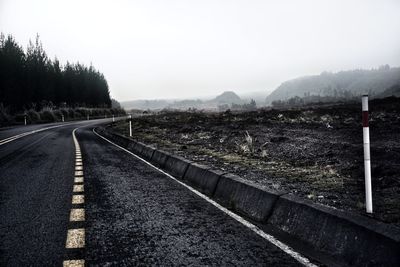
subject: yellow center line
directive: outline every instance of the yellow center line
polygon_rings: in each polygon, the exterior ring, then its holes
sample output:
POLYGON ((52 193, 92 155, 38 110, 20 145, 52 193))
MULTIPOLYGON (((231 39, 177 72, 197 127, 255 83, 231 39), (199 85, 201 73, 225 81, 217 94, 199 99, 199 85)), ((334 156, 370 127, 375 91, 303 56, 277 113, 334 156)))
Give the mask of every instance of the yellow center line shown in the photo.
POLYGON ((75 183, 83 183, 83 177, 75 177, 74 182, 75 183))
POLYGON ((85 210, 82 208, 78 208, 80 209, 71 209, 70 216, 70 221, 85 221, 85 210))
POLYGON ((72 204, 84 204, 84 195, 73 195, 72 198, 72 204))
POLYGON ((83 260, 65 260, 63 263, 63 267, 84 267, 85 265, 85 261, 83 260))
MULTIPOLYGON (((73 191, 75 193, 80 192, 84 192, 84 188, 83 181, 84 183, 83 171, 82 156, 79 144, 76 138, 75 134, 76 128, 72 133, 76 151, 75 162, 75 173, 73 191)), ((85 228, 80 228, 78 229, 69 229, 67 234, 66 247, 68 249, 76 249, 85 247, 85 228)), ((70 211, 70 222, 81 222, 85 221, 85 208, 72 208, 70 211)), ((85 259, 67 259, 63 261, 63 267, 85 267, 85 259)), ((85 198, 83 193, 79 194, 72 195, 72 205, 84 204, 84 200, 85 198)))
POLYGON ((84 248, 85 246, 85 229, 81 228, 77 229, 69 229, 67 235, 66 248, 84 248))
POLYGON ((74 185, 73 190, 73 192, 84 192, 84 185, 74 185))

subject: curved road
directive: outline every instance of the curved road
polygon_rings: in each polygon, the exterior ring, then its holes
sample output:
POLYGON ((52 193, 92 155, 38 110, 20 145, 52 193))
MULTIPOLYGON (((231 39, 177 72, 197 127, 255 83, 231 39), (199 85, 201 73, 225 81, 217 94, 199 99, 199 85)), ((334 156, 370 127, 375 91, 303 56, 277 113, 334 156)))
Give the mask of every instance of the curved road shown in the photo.
MULTIPOLYGON (((299 266, 299 262, 181 185, 122 150, 98 137, 92 131, 94 126, 106 120, 75 123, 31 134, 0 146, 0 266, 64 266, 78 266, 83 263, 87 266, 104 266, 161 265, 168 266, 183 265, 299 266), (75 145, 72 132, 77 127, 75 134, 77 141, 75 145)), ((12 135, 12 128, 8 134, 4 138, 12 135)))

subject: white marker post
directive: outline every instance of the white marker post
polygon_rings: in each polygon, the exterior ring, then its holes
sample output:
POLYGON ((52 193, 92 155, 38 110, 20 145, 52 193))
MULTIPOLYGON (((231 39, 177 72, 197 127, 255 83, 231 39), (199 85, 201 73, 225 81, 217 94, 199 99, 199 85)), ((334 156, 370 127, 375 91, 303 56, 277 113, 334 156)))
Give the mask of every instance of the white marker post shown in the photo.
POLYGON ((113 114, 112 117, 112 122, 115 122, 115 119, 113 114))
POLYGON ((132 117, 131 114, 130 116, 129 114, 129 136, 132 137, 132 119, 131 121, 132 117))
POLYGON ((24 125, 27 125, 26 115, 24 115, 24 125))
POLYGON ((64 122, 64 115, 62 115, 62 122, 64 122))
POLYGON ((362 95, 362 114, 363 134, 363 138, 364 158, 365 180, 366 207, 366 213, 373 213, 372 196, 371 173, 370 150, 370 144, 368 118, 368 95, 362 95))

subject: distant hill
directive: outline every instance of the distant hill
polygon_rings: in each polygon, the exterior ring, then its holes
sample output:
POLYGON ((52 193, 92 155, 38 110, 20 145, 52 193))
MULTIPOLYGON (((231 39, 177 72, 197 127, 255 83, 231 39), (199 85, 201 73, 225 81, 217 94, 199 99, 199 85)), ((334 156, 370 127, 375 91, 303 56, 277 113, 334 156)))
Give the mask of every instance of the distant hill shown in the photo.
POLYGON ((400 68, 390 68, 387 64, 378 69, 366 70, 361 70, 343 71, 336 73, 323 72, 319 75, 302 77, 284 82, 267 97, 266 100, 267 104, 271 104, 272 101, 281 100, 286 100, 294 97, 325 96, 340 97, 349 98, 367 93, 371 95, 371 96, 378 95, 389 88, 400 84, 400 68))
POLYGON ((232 91, 226 91, 219 95, 214 99, 210 101, 215 102, 216 102, 220 104, 240 104, 243 102, 241 98, 235 93, 232 91))
POLYGON ((167 108, 170 109, 180 109, 185 110, 191 108, 210 110, 218 110, 219 106, 224 105, 229 105, 236 104, 240 105, 246 103, 235 92, 231 91, 226 91, 221 94, 209 100, 192 99, 178 100, 167 100, 163 99, 157 100, 139 100, 125 101, 120 104, 126 109, 135 109, 148 110, 146 109, 155 110, 159 110, 167 108))
POLYGON ((145 110, 149 109, 151 110, 162 109, 168 106, 169 104, 175 102, 172 100, 133 100, 129 101, 122 101, 121 104, 123 108, 128 109, 138 109, 145 110))

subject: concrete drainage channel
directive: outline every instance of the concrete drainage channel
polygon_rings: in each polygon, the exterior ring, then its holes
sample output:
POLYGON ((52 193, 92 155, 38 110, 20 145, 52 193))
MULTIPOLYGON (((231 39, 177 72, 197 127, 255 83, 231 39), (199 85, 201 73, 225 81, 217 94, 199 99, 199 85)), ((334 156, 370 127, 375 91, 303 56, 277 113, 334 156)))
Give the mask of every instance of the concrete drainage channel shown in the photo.
POLYGON ((352 214, 298 199, 290 195, 272 191, 258 186, 235 175, 218 171, 146 145, 100 127, 95 130, 97 132, 119 145, 157 166, 233 211, 242 215, 262 225, 274 228, 309 248, 315 252, 320 253, 330 259, 328 264, 340 265, 345 264, 352 266, 400 266, 400 229, 356 214, 352 214))

